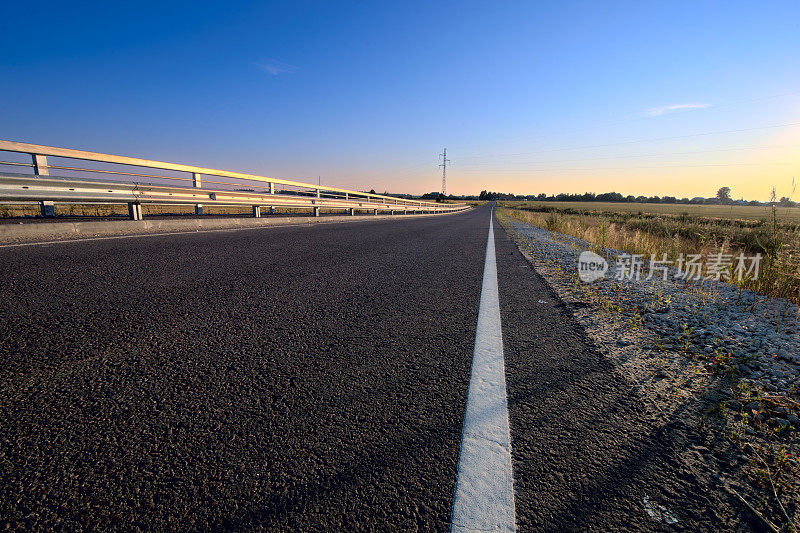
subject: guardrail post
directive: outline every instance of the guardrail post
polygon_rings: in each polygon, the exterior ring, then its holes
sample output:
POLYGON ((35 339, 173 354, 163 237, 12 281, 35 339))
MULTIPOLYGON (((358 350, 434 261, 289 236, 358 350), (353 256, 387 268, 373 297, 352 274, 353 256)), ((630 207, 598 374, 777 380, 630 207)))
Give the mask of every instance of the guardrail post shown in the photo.
POLYGON ((319 198, 321 197, 321 191, 318 187, 316 190, 316 197, 319 198))
POLYGON ((354 208, 350 208, 347 210, 349 215, 352 216, 354 215, 354 208))
MULTIPOLYGON (((47 161, 46 156, 31 153, 34 172, 37 175, 44 176, 49 175, 49 170, 47 167, 47 161)), ((50 201, 39 201, 41 217, 51 218, 55 216, 54 207, 54 202, 50 201)))
POLYGON ((349 193, 345 192, 345 200, 349 200, 349 193))
POLYGON ((36 154, 32 154, 32 161, 34 170, 34 174, 39 175, 49 175, 49 170, 47 166, 47 161, 46 156, 36 154))
POLYGON ((320 215, 320 207, 314 207, 313 210, 314 215, 312 216, 319 217, 320 215))
POLYGON ((377 215, 378 213, 378 209, 374 209, 373 212, 374 210, 374 215, 377 215))
POLYGON ((269 194, 275 194, 274 184, 273 182, 269 182, 268 184, 269 188, 269 194))
POLYGON ((134 220, 135 221, 144 219, 143 218, 142 208, 141 204, 130 202, 132 203, 128 203, 128 208, 129 216, 130 220, 134 220))
POLYGON ((261 207, 259 206, 252 206, 253 217, 256 218, 261 218, 261 207))
POLYGON ((54 207, 54 202, 50 201, 39 201, 40 207, 41 216, 47 218, 51 218, 55 216, 54 207))
MULTIPOLYGON (((198 188, 202 188, 202 175, 193 171, 192 175, 193 183, 193 187, 198 188)), ((195 215, 203 215, 203 204, 195 204, 195 215)))

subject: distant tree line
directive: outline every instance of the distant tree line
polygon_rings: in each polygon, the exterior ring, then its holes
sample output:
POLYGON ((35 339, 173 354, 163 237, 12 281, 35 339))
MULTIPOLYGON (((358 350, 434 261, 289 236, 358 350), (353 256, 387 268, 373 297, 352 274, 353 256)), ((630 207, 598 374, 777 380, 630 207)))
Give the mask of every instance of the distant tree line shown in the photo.
MULTIPOLYGON (((597 194, 589 192, 581 194, 560 193, 555 195, 548 195, 544 193, 533 195, 518 195, 511 193, 504 193, 482 190, 478 198, 483 201, 500 200, 535 201, 591 202, 645 203, 683 204, 728 205, 769 205, 758 201, 733 200, 730 196, 730 188, 723 187, 718 190, 716 197, 708 197, 679 198, 672 196, 638 196, 630 195, 624 196, 617 192, 610 192, 597 194)), ((788 197, 783 197, 777 203, 782 206, 792 207, 798 205, 788 197)))
POLYGON ((473 200, 478 200, 478 195, 444 195, 440 192, 430 192, 419 195, 402 194, 388 193, 384 193, 384 195, 399 198, 412 199, 441 202, 448 200, 460 201, 473 200))
MULTIPOLYGON (((610 192, 597 194, 589 192, 581 194, 561 193, 554 195, 548 195, 544 193, 527 195, 521 195, 483 190, 479 195, 444 195, 440 192, 431 192, 420 195, 402 194, 384 192, 382 195, 407 199, 417 199, 440 202, 447 200, 461 201, 478 200, 482 201, 501 200, 534 201, 591 202, 644 203, 722 205, 748 205, 755 206, 768 205, 772 202, 746 201, 742 199, 734 200, 730 195, 731 188, 722 186, 717 192, 716 196, 707 198, 703 197, 679 198, 672 196, 639 196, 629 195, 625 196, 617 192, 610 192)), ((794 207, 799 205, 788 197, 784 197, 774 200, 776 204, 785 207, 794 207)), ((377 194, 373 188, 370 193, 377 194)))

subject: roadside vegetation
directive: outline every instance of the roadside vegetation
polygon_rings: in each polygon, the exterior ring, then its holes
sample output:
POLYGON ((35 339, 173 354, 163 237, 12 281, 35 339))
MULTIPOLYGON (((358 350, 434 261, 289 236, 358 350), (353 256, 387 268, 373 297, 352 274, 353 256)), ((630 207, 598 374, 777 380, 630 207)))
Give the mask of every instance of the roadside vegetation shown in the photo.
MULTIPOLYGON (((640 203, 622 203, 595 201, 590 202, 576 201, 504 201, 500 200, 498 204, 505 207, 523 209, 532 209, 553 208, 563 210, 569 209, 580 212, 647 214, 653 215, 676 216, 751 221, 760 221, 771 217, 771 205, 746 205, 698 204, 640 203)), ((795 222, 800 224, 800 207, 787 207, 779 204, 777 212, 778 220, 783 223, 795 222)))
MULTIPOLYGON (((553 248, 519 234, 509 222, 510 218, 554 232, 546 237, 577 255, 587 247, 570 238, 575 237, 595 246, 595 251, 608 257, 607 248, 645 255, 667 253, 673 260, 677 254, 713 253, 724 247, 725 253, 763 254, 760 280, 747 280, 736 287, 753 289, 763 295, 761 309, 782 309, 773 298, 784 297, 797 303, 800 296, 797 261, 799 232, 796 224, 780 217, 780 206, 772 206, 766 219, 720 218, 687 215, 597 211, 526 204, 512 208, 507 205, 498 210, 498 219, 522 249, 541 264, 538 269, 565 301, 577 301, 575 313, 579 321, 591 317, 584 325, 596 342, 607 343, 607 350, 617 354, 620 367, 635 368, 640 363, 650 374, 634 374, 633 381, 640 385, 641 392, 675 429, 684 427, 675 420, 685 417, 692 454, 699 453, 711 473, 706 483, 721 486, 771 532, 800 532, 800 384, 793 380, 778 389, 766 390, 758 380, 751 379, 760 353, 741 351, 735 333, 724 329, 710 335, 710 328, 700 329, 689 320, 655 321, 651 317, 671 316, 679 305, 676 295, 653 291, 644 303, 618 284, 607 290, 579 281, 575 269, 554 258, 553 248), (616 340, 629 335, 638 336, 635 349, 624 354, 628 342, 616 340)), ((701 306, 684 310, 689 314, 705 313, 719 286, 713 283, 688 284, 683 288, 701 306)), ((782 335, 789 337, 777 313, 774 318, 782 335)), ((734 305, 754 311, 744 299, 734 305)), ((720 314, 705 322, 722 324, 720 314)), ((786 322, 800 320, 797 316, 783 317, 786 322)))
POLYGON ((758 276, 747 276, 741 282, 732 278, 728 281, 742 289, 749 289, 767 297, 779 297, 800 304, 800 222, 795 221, 781 211, 791 209, 792 215, 796 208, 781 208, 774 204, 765 212, 763 207, 735 207, 726 209, 760 209, 763 216, 757 219, 735 216, 723 217, 698 216, 676 211, 684 206, 671 206, 676 210, 659 213, 623 210, 596 210, 579 207, 561 207, 524 203, 503 209, 508 216, 549 230, 579 238, 597 246, 600 251, 610 248, 634 254, 642 254, 645 261, 654 253, 659 260, 664 252, 670 261, 675 261, 679 255, 701 254, 706 262, 709 256, 720 252, 736 256, 740 253, 750 256, 762 254, 758 276))

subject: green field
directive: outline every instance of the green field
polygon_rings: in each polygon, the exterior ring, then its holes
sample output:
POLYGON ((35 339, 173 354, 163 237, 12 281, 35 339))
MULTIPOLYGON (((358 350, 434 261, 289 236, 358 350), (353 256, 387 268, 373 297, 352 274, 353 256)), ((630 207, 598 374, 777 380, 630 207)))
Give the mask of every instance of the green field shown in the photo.
MULTIPOLYGON (((578 211, 586 211, 628 213, 644 213, 658 215, 681 215, 685 214, 695 217, 746 220, 764 220, 771 217, 771 208, 766 206, 699 205, 691 204, 668 204, 609 202, 567 202, 545 201, 499 201, 500 206, 519 208, 529 207, 534 208, 552 207, 558 209, 572 209, 578 211)), ((780 222, 800 222, 800 207, 777 207, 777 216, 780 222)))

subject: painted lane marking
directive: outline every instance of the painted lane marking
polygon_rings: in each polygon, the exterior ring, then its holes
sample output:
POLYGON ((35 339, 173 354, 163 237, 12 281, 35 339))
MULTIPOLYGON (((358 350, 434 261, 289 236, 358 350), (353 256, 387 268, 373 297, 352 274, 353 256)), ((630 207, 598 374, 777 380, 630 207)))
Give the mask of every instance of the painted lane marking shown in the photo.
POLYGON ((451 531, 515 531, 515 510, 509 422, 507 403, 498 284, 492 218, 490 222, 470 381, 464 419, 456 485, 451 520, 451 531))

